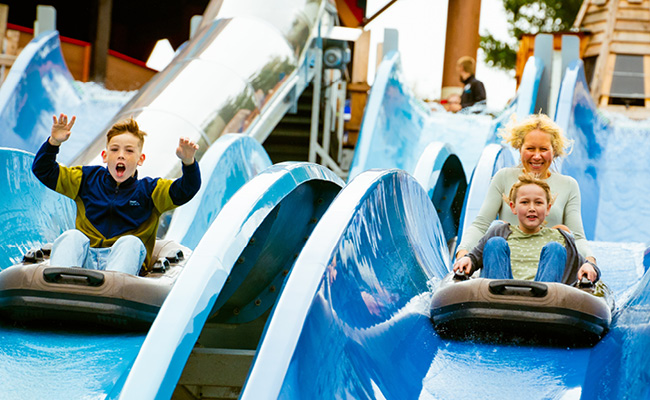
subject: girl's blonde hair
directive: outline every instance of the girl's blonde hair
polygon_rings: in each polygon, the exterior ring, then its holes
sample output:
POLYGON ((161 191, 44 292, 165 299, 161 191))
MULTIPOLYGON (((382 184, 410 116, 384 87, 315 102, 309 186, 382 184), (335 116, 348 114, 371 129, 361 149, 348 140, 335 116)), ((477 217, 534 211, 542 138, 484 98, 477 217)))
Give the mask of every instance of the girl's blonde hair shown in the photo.
POLYGON ((553 204, 554 200, 554 197, 551 193, 550 186, 543 180, 538 178, 531 174, 521 174, 518 178, 518 180, 511 188, 508 196, 506 200, 516 204, 517 193, 519 188, 525 185, 533 184, 538 186, 544 190, 546 199, 548 204, 553 204))
POLYGON ((563 156, 571 152, 573 141, 565 137, 560 128, 554 121, 545 114, 540 113, 538 114, 533 114, 527 117, 522 122, 517 122, 514 115, 510 122, 506 125, 505 130, 501 131, 499 135, 503 140, 514 148, 521 151, 524 141, 526 135, 533 130, 540 130, 550 135, 551 139, 551 144, 553 151, 553 158, 563 156))

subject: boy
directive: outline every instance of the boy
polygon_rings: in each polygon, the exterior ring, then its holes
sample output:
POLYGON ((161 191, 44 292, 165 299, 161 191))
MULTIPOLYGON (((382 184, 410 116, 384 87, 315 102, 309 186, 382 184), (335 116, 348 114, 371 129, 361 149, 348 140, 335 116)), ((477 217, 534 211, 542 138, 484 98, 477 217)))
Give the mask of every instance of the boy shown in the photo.
POLYGON ((523 174, 510 190, 509 199, 510 208, 519 220, 518 226, 511 226, 508 222, 491 227, 473 250, 455 262, 454 271, 462 270, 469 275, 482 267, 481 277, 492 279, 520 279, 571 284, 585 276, 592 282, 596 282, 600 276, 600 272, 596 266, 578 254, 573 237, 561 229, 544 228, 543 223, 551 208, 552 200, 549 185, 542 180, 523 174))
POLYGON ((182 162, 183 176, 174 181, 160 178, 137 178, 137 168, 146 160, 142 150, 146 133, 140 130, 135 120, 131 118, 114 124, 107 133, 107 144, 101 155, 106 166, 89 166, 65 167, 56 162, 59 146, 69 138, 76 118, 73 116, 69 123, 66 115, 61 114, 58 119, 54 115, 51 135, 35 155, 32 170, 35 176, 49 188, 73 199, 77 207, 75 229, 64 232, 53 244, 50 264, 58 266, 75 266, 93 269, 119 271, 135 275, 148 272, 153 266, 152 254, 160 215, 164 212, 186 203, 198 192, 201 182, 198 164, 194 158, 198 145, 186 138, 180 138, 176 154, 182 162))

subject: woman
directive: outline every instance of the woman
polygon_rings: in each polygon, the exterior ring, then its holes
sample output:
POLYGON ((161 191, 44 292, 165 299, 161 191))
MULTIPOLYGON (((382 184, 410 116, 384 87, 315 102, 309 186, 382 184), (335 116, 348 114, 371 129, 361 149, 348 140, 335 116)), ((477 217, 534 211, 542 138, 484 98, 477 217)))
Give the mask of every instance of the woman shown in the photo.
POLYGON ((510 211, 509 203, 505 201, 505 197, 522 172, 530 173, 544 180, 549 185, 554 196, 554 205, 546 219, 549 226, 570 231, 574 236, 578 252, 596 269, 596 261, 585 237, 582 223, 580 194, 578 183, 571 177, 550 170, 551 164, 555 158, 565 155, 570 143, 563 135, 558 125, 543 113, 530 116, 520 123, 510 123, 502 136, 504 141, 521 152, 521 166, 512 168, 503 168, 495 174, 488 190, 485 201, 473 223, 464 234, 456 254, 457 259, 467 254, 477 243, 497 217, 511 224, 518 224, 517 218, 510 211))

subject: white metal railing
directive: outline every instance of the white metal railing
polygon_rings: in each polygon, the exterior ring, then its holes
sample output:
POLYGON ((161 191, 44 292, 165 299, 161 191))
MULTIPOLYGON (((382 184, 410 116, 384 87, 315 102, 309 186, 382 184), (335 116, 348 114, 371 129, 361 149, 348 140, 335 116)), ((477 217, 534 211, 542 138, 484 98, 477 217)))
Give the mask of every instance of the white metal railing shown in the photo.
POLYGON ((308 161, 316 163, 320 157, 320 164, 330 169, 343 179, 347 177, 348 171, 341 169, 342 148, 344 125, 344 112, 347 84, 341 71, 336 69, 322 69, 323 60, 321 51, 316 58, 316 72, 314 77, 310 137, 309 156, 308 161), (331 136, 335 135, 337 141, 336 159, 330 154, 331 136), (323 129, 319 136, 320 108, 321 97, 323 102, 323 129))

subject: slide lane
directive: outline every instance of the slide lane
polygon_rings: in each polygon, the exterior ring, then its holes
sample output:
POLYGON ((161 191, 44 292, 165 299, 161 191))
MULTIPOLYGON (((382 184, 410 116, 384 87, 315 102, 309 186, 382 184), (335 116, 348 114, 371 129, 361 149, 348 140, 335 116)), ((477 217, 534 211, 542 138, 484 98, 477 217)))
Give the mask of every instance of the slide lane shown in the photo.
MULTIPOLYGON (((110 390, 114 383, 131 363, 144 339, 144 335, 129 333, 103 333, 99 331, 71 331, 56 325, 28 329, 13 324, 9 321, 1 321, 0 326, 0 398, 77 398, 92 397, 110 390)), ((4 173, 0 175, 0 185, 2 208, 0 218, 3 228, 3 238, 0 242, 0 269, 6 268, 19 261, 27 250, 40 247, 47 242, 52 242, 62 232, 74 226, 75 205, 72 201, 45 188, 31 173, 33 154, 13 149, 0 149, 0 164, 4 173)))
MULTIPOLYGON (((440 223, 427 195, 413 178, 403 172, 373 170, 359 175, 346 186, 332 204, 305 245, 274 309, 241 398, 306 398, 323 397, 448 399, 457 398, 513 398, 523 392, 533 399, 562 398, 579 398, 582 392, 589 393, 590 367, 601 348, 608 348, 608 338, 592 349, 572 349, 473 343, 442 340, 436 334, 429 319, 430 292, 449 269, 449 260, 440 223)), ((597 255, 604 265, 613 262, 623 269, 635 264, 638 269, 642 269, 639 248, 630 247, 627 253, 605 246, 596 248, 597 255)), ((623 287, 613 287, 621 296, 616 299, 624 302, 630 282, 619 282, 623 287)), ((616 271, 604 271, 603 278, 607 281, 616 271)))
MULTIPOLYGON (((124 381, 146 337, 145 333, 134 333, 95 329, 86 330, 76 329, 71 330, 64 324, 26 327, 3 320, 0 325, 0 385, 3 389, 0 398, 67 398, 104 397, 113 391, 116 384, 124 381)), ((32 154, 15 149, 0 149, 0 160, 6 173, 0 176, 0 189, 6 195, 2 197, 3 212, 0 217, 7 229, 0 244, 0 268, 6 268, 19 261, 27 250, 52 242, 61 232, 74 227, 75 206, 71 200, 46 188, 31 174, 32 154)), ((192 205, 175 216, 167 236, 191 245, 193 238, 204 232, 235 191, 271 164, 266 152, 253 138, 239 135, 226 135, 220 138, 201 161, 203 179, 212 185, 205 185, 192 205), (196 221, 188 226, 181 222, 196 221)))

